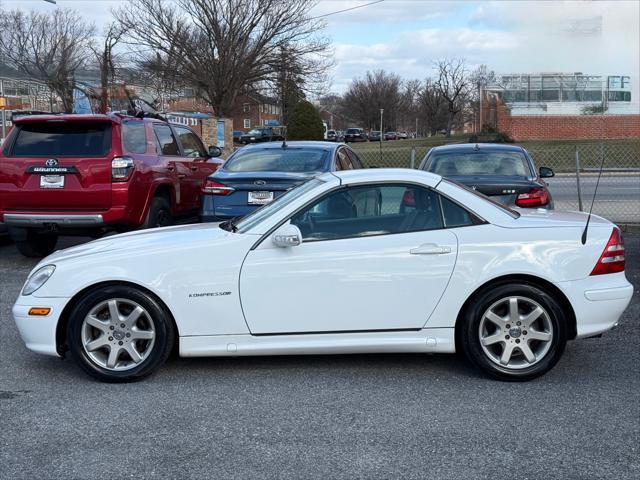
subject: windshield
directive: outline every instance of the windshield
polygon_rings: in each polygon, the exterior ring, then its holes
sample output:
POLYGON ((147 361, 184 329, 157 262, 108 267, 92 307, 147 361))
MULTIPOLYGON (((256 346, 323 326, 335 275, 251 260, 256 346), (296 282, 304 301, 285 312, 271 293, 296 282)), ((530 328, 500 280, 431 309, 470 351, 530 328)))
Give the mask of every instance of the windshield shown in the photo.
POLYGON ((311 149, 286 147, 288 148, 271 148, 243 150, 239 151, 224 164, 223 170, 230 172, 286 172, 297 173, 316 172, 323 171, 325 166, 326 160, 328 155, 328 151, 323 149, 311 149))
POLYGON ((360 133, 360 129, 355 128, 351 128, 347 130, 347 134, 356 134, 360 133))
POLYGON ((262 130, 256 129, 252 129, 246 134, 251 135, 260 135, 262 132, 262 130))
POLYGON ((527 160, 522 152, 481 152, 466 152, 436 153, 432 155, 427 170, 434 173, 444 176, 467 176, 492 175, 526 177, 531 175, 527 160))
POLYGON ((251 229, 280 210, 308 192, 325 182, 317 178, 312 178, 306 182, 290 190, 270 203, 258 209, 241 219, 235 225, 237 233, 244 233, 251 229))

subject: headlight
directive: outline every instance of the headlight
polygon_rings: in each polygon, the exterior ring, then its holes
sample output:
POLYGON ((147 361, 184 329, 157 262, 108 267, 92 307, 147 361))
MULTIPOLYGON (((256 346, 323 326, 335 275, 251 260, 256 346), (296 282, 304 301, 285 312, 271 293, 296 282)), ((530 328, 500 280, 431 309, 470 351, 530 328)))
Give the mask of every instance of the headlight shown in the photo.
POLYGON ((22 291, 22 295, 29 295, 33 293, 43 286, 55 271, 55 265, 46 265, 35 272, 29 277, 22 291))

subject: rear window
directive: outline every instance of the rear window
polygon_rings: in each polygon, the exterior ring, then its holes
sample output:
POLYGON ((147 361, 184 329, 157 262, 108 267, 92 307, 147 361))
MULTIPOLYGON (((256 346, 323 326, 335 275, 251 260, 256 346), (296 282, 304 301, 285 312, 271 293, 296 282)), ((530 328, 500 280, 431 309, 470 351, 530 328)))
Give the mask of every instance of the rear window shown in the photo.
POLYGON ((289 148, 270 148, 262 150, 254 150, 240 151, 231 158, 224 164, 223 169, 230 172, 265 172, 269 171, 284 172, 315 172, 324 171, 327 157, 327 151, 318 149, 289 148))
POLYGON ((427 169, 431 172, 444 176, 457 176, 497 175, 508 176, 527 177, 531 175, 527 160, 523 154, 519 152, 484 152, 465 152, 435 153, 431 158, 427 169))
POLYGON ((107 155, 111 149, 111 122, 47 122, 45 123, 27 123, 20 125, 12 147, 11 155, 21 157, 102 157, 107 155))
POLYGON ((356 128, 350 128, 347 130, 347 134, 356 134, 361 133, 360 129, 356 128))

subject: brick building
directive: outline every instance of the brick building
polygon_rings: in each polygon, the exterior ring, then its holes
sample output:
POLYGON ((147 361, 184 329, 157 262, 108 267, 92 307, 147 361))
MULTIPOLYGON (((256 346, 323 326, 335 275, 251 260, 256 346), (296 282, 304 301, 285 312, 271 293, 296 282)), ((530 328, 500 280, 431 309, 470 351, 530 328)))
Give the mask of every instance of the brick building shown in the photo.
POLYGON ((506 134, 516 140, 559 139, 601 139, 640 138, 640 104, 638 100, 637 79, 626 76, 598 76, 554 73, 529 75, 504 75, 499 77, 483 91, 480 111, 474 128, 486 130, 491 128, 506 134))
POLYGON ((233 122, 233 130, 247 132, 251 129, 264 126, 271 122, 281 123, 281 109, 276 99, 271 98, 258 94, 244 95, 237 96, 232 116, 233 122))

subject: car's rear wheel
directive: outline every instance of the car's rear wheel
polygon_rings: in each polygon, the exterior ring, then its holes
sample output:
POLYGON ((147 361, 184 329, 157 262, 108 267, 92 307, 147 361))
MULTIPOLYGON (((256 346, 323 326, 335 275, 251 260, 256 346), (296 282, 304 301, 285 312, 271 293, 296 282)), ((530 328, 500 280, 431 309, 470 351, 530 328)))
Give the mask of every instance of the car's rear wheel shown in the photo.
POLYGON ((26 236, 21 236, 18 238, 14 238, 15 245, 21 254, 27 257, 44 257, 52 253, 55 249, 58 239, 58 235, 54 233, 42 233, 31 230, 26 230, 26 236))
POLYGON ((154 198, 151 205, 145 222, 142 228, 150 228, 163 227, 172 225, 173 221, 170 204, 166 198, 158 196, 154 198))
POLYGON ((98 380, 109 382, 126 382, 138 380, 152 373, 165 362, 171 352, 175 336, 173 324, 165 310, 152 296, 136 288, 121 286, 109 286, 89 292, 78 302, 71 313, 68 331, 68 343, 73 356, 84 371, 98 380))
POLYGON ((530 380, 546 373, 558 362, 565 348, 567 333, 565 314, 560 304, 553 296, 538 286, 524 283, 497 286, 482 292, 471 304, 465 313, 461 333, 462 348, 470 361, 482 370, 497 379, 511 381, 523 381, 530 380))

